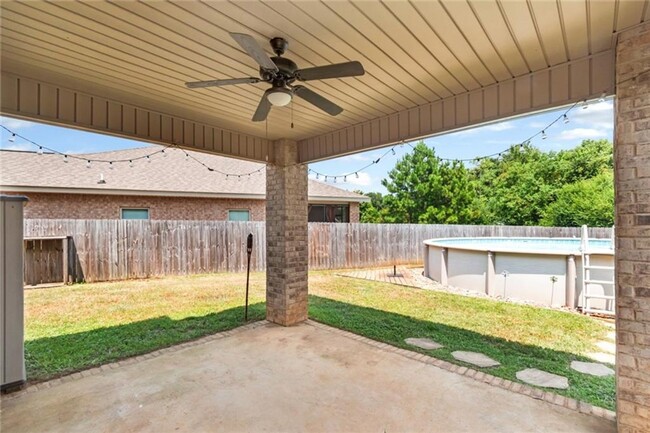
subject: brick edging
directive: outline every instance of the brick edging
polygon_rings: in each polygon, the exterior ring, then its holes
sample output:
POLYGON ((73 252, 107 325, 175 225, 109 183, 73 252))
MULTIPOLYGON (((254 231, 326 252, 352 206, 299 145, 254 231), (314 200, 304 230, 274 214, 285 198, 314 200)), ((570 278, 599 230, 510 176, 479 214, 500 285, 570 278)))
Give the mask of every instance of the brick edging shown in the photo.
POLYGON ((97 375, 103 372, 158 357, 164 354, 176 352, 183 349, 203 344, 230 336, 241 332, 259 327, 270 323, 265 320, 259 320, 242 326, 212 334, 189 341, 170 346, 147 353, 126 358, 110 363, 80 371, 46 381, 27 385, 27 386, 17 391, 1 395, 0 400, 5 401, 16 398, 42 390, 58 386, 59 385, 86 377, 97 375))
POLYGON ((616 421, 616 412, 581 401, 528 385, 494 376, 481 371, 455 364, 420 353, 404 349, 381 342, 309 319, 306 324, 323 329, 364 343, 372 346, 398 354, 407 358, 438 367, 451 372, 513 392, 581 413, 598 417, 611 421, 616 421))

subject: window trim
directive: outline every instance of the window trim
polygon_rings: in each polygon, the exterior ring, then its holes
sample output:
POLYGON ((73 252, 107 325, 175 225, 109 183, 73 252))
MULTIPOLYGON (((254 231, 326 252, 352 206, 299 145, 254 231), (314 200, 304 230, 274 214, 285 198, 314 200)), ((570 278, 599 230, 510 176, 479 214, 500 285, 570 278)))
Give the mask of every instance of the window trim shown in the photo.
POLYGON ((151 218, 151 213, 150 208, 146 207, 120 207, 120 211, 119 214, 120 220, 150 220, 151 218), (132 218, 128 218, 128 219, 123 217, 123 211, 125 210, 146 211, 147 211, 147 219, 141 218, 136 219, 132 218))
POLYGON ((226 221, 233 222, 248 222, 252 221, 251 216, 251 209, 242 208, 240 209, 227 209, 227 217, 226 221), (248 219, 244 221, 240 220, 231 220, 230 217, 230 212, 247 212, 248 214, 248 219))

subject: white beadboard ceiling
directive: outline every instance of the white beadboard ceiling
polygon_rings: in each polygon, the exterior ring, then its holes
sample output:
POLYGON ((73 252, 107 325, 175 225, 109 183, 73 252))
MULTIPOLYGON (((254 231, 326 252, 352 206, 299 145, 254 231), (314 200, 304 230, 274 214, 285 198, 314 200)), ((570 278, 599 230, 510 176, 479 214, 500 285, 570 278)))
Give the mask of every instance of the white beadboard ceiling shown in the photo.
POLYGON ((263 138, 304 140, 443 99, 453 97, 613 49, 615 33, 649 19, 648 1, 622 0, 601 1, 563 0, 351 1, 247 1, 55 2, 2 0, 0 17, 2 71, 57 85, 75 85, 106 98, 143 106, 150 109, 263 138), (267 84, 244 85, 205 89, 186 89, 183 82, 209 79, 257 76, 258 68, 229 35, 229 31, 252 34, 270 54, 269 39, 279 35, 289 40, 287 56, 303 67, 357 60, 363 63, 367 74, 361 77, 307 82, 307 86, 345 108, 341 115, 332 117, 296 98, 291 129, 291 107, 273 108, 268 124, 249 121, 267 84))

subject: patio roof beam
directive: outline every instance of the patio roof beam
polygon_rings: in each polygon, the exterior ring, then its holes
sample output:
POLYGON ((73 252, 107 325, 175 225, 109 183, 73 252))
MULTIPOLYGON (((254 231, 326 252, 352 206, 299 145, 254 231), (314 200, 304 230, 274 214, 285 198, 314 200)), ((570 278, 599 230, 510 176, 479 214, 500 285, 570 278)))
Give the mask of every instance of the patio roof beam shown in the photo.
POLYGON ((415 107, 324 134, 299 141, 300 163, 313 162, 413 140, 534 112, 558 107, 582 100, 600 97, 604 93, 609 96, 614 94, 614 51, 606 51, 471 91, 415 107))
MULTIPOLYGON (((137 105, 79 90, 50 83, 3 71, 1 75, 1 99, 0 112, 4 115, 35 121, 70 127, 163 145, 174 145, 190 149, 261 162, 268 162, 272 144, 270 140, 224 128, 200 121, 147 108, 143 104, 137 105)), ((152 102, 149 106, 161 106, 152 102)))

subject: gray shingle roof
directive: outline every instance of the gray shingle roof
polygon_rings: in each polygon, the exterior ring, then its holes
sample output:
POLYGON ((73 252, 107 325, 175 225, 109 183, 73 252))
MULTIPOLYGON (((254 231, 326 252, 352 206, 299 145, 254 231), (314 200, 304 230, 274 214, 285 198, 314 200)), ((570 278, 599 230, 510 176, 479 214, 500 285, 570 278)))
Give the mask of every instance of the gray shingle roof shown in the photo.
MULTIPOLYGON (((217 172, 211 172, 197 162, 185 157, 184 151, 177 149, 168 149, 164 158, 161 153, 151 157, 151 161, 137 160, 131 168, 128 162, 115 163, 112 170, 107 163, 92 163, 88 169, 85 160, 70 159, 66 164, 62 156, 48 153, 40 155, 35 152, 0 150, 0 189, 49 190, 74 193, 140 193, 146 195, 214 196, 245 198, 264 198, 266 170, 238 178, 225 176, 217 172), (98 184, 101 174, 107 183, 98 184)), ((211 168, 228 173, 248 173, 261 168, 263 164, 190 151, 191 155, 211 168)), ((309 179, 309 200, 367 202, 367 197, 317 181, 309 179)), ((157 147, 144 147, 132 149, 80 155, 75 156, 105 160, 125 160, 134 159, 154 152, 157 147)))

